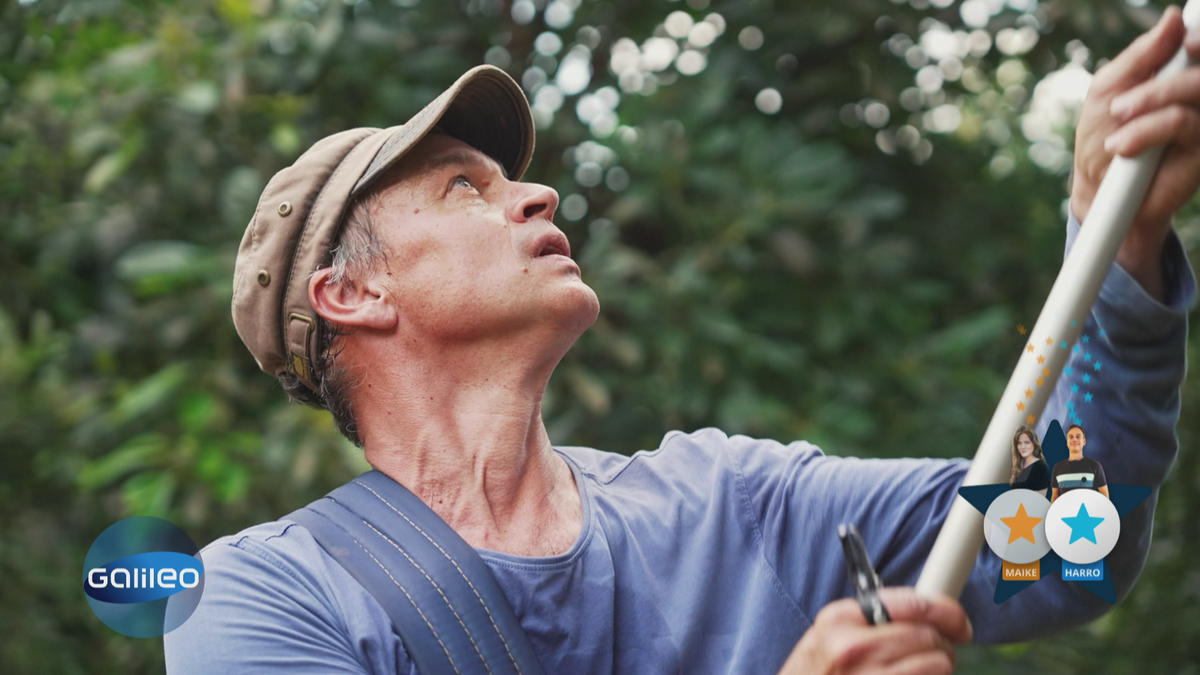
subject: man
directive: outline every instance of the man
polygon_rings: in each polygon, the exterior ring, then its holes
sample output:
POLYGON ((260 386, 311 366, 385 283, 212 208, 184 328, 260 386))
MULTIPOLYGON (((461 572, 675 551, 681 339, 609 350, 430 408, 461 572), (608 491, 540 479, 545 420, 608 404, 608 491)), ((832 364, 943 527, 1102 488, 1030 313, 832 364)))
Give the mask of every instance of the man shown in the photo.
POLYGON ((1103 467, 1096 460, 1083 457, 1083 448, 1086 443, 1086 438, 1081 425, 1073 424, 1068 427, 1066 437, 1069 453, 1069 458, 1056 464, 1053 470, 1051 502, 1055 501, 1060 495, 1075 489, 1093 489, 1109 498, 1109 492, 1103 467))
MULTIPOLYGON (((551 223, 559 198, 546 186, 517 182, 532 152, 532 123, 520 87, 495 69, 475 69, 401 128, 348 131, 320 142, 268 185, 238 254, 233 314, 240 333, 263 369, 279 378, 294 397, 331 408, 340 429, 362 446, 370 464, 420 497, 481 555, 512 606, 547 673, 943 673, 953 668, 953 644, 974 638, 991 641, 1019 640, 1087 622, 1107 606, 1077 586, 1051 580, 998 606, 991 602, 999 561, 982 553, 961 600, 919 597, 909 588, 884 589, 893 624, 871 628, 852 599, 835 530, 842 521, 858 526, 886 584, 913 584, 966 470, 965 461, 829 458, 807 443, 782 444, 706 431, 667 434, 658 451, 627 457, 584 448, 552 448, 540 415, 541 397, 555 365, 598 314, 597 297, 582 280, 566 239, 551 223)), ((1165 85, 1146 80, 1185 40, 1179 11, 1169 10, 1160 24, 1097 74, 1082 119, 1071 208, 1083 219, 1113 152, 1135 155, 1150 144, 1175 143, 1088 321, 1104 326, 1107 336, 1092 347, 1112 370, 1093 394, 1108 421, 1094 428, 1103 448, 1125 447, 1106 459, 1133 483, 1159 485, 1173 459, 1186 335, 1185 315, 1195 284, 1168 218, 1200 185, 1198 90, 1182 77, 1165 85), (1117 398, 1137 415, 1116 415, 1117 398)), ((205 547, 205 596, 189 622, 164 638, 168 669, 174 673, 409 673, 412 665, 381 606, 298 525, 284 520, 260 525, 205 547)), ((1145 558, 1148 537, 1123 537, 1108 559, 1120 596, 1127 594, 1145 558)), ((1152 501, 1127 517, 1122 527, 1149 532, 1152 501)), ((1060 392, 1042 417, 1061 416, 1066 395, 1060 392)), ((1200 34, 1187 47, 1200 54, 1200 34)))

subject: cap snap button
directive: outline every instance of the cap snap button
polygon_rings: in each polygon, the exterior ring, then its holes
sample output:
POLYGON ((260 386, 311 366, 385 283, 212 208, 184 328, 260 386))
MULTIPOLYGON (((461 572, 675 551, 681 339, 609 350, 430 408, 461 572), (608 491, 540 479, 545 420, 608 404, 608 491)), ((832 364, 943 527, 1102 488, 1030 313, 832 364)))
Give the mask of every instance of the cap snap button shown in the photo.
POLYGON ((257 280, 260 286, 267 287, 269 284, 271 279, 270 274, 267 270, 260 270, 257 275, 257 280))
POLYGON ((279 205, 278 210, 279 215, 284 216, 289 215, 292 211, 292 204, 288 201, 284 201, 279 205))

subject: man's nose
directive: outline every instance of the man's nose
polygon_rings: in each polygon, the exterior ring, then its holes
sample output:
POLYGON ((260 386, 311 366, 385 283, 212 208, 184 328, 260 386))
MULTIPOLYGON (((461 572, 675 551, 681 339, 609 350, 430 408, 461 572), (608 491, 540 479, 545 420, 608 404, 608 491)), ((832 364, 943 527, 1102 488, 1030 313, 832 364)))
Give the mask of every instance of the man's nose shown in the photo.
POLYGON ((509 218, 515 222, 524 222, 539 216, 551 222, 559 202, 558 193, 550 187, 538 184, 518 184, 521 190, 521 196, 514 203, 510 209, 509 218))

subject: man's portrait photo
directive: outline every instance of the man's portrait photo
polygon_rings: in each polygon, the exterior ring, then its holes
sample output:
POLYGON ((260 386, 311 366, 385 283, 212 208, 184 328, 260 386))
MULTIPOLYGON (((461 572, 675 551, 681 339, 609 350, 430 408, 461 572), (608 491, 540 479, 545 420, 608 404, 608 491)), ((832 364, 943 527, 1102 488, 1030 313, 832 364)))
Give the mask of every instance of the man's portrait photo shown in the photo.
POLYGON ((1101 464, 1094 459, 1083 456, 1083 451, 1087 441, 1083 428, 1077 424, 1071 424, 1066 430, 1066 438, 1069 454, 1068 459, 1056 463, 1053 468, 1051 480, 1051 501, 1072 490, 1083 489, 1095 490, 1108 497, 1108 482, 1101 464))

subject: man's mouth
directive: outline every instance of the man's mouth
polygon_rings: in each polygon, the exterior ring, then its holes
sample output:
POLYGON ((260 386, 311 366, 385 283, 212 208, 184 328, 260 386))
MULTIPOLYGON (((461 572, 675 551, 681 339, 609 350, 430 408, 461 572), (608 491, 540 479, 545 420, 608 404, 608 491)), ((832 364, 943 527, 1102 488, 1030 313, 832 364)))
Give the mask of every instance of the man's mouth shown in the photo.
POLYGON ((542 257, 554 255, 561 255, 566 257, 570 257, 570 247, 567 238, 561 232, 552 232, 538 239, 536 243, 535 257, 542 257))

